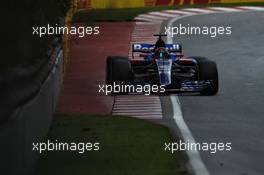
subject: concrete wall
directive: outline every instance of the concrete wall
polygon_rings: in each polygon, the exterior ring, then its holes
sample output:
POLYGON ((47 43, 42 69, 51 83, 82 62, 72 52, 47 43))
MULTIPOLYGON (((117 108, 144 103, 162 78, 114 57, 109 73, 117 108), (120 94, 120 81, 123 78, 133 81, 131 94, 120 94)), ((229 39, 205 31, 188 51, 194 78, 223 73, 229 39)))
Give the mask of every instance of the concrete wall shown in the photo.
POLYGON ((14 112, 10 119, 6 123, 1 124, 0 129, 0 174, 7 175, 27 175, 34 174, 34 169, 37 162, 38 157, 38 153, 32 151, 33 146, 32 145, 33 142, 38 142, 43 141, 49 129, 52 120, 52 116, 56 106, 61 87, 63 74, 63 65, 62 52, 60 49, 56 56, 56 60, 51 69, 49 74, 42 85, 37 95, 28 102, 18 107, 14 112))

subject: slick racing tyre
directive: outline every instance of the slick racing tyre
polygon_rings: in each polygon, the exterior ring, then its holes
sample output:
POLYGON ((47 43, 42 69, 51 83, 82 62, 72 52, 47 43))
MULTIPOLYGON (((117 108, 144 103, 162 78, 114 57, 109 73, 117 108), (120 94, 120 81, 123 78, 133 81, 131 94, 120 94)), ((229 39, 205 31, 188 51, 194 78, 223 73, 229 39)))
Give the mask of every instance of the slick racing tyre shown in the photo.
POLYGON ((214 95, 218 92, 219 86, 218 77, 218 73, 217 66, 215 62, 210 60, 206 58, 200 57, 195 57, 195 58, 198 63, 198 80, 210 80, 211 82, 211 86, 206 89, 200 92, 201 95, 214 95))
MULTIPOLYGON (((121 85, 127 84, 130 80, 131 74, 131 65, 129 60, 127 57, 115 56, 109 56, 107 57, 106 72, 106 83, 109 85, 114 85, 112 84, 121 85)), ((120 94, 127 94, 125 93, 117 93, 120 94)))

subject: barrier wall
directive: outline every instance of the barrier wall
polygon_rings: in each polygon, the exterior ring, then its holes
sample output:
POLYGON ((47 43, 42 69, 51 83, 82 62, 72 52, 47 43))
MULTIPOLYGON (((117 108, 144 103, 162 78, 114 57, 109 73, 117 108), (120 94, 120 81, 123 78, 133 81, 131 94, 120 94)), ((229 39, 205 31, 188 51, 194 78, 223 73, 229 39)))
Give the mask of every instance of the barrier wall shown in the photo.
MULTIPOLYGON (((40 142, 44 140, 49 129, 55 109, 62 84, 63 70, 63 66, 62 51, 61 49, 54 55, 56 59, 53 64, 49 69, 49 73, 41 87, 38 92, 31 100, 24 104, 22 104, 18 107, 16 109, 6 122, 0 125, 0 138, 1 142, 0 147, 0 158, 1 174, 10 175, 30 175, 34 174, 34 170, 39 156, 39 153, 31 151, 33 150, 32 142, 40 142)), ((34 83, 31 85, 34 86, 34 83)))
MULTIPOLYGON (((63 46, 61 45, 61 41, 58 40, 56 46, 51 50, 52 54, 48 60, 38 68, 34 66, 25 68, 17 68, 6 80, 4 75, 0 79, 9 95, 11 91, 13 96, 6 96, 12 99, 5 99, 6 101, 1 105, 0 110, 0 162, 1 174, 10 175, 33 175, 36 167, 39 156, 39 153, 32 151, 33 147, 33 142, 43 142, 50 127, 62 85, 64 72, 68 58, 68 54, 69 40, 67 35, 63 35, 63 46), (24 81, 22 86, 18 80, 24 81), (6 106, 10 106, 10 110, 5 109, 6 106), (13 87, 18 83, 17 89, 13 87), (13 103, 9 105, 4 105, 7 103, 13 103)), ((65 19, 65 25, 70 26, 72 17, 77 8, 77 0, 72 0, 71 8, 69 10, 65 19)))
POLYGON ((196 4, 203 4, 222 3, 240 3, 259 2, 264 2, 264 0, 78 0, 78 8, 81 9, 96 9, 115 8, 125 8, 142 7, 161 6, 171 6, 184 5, 191 4, 189 5, 196 4))

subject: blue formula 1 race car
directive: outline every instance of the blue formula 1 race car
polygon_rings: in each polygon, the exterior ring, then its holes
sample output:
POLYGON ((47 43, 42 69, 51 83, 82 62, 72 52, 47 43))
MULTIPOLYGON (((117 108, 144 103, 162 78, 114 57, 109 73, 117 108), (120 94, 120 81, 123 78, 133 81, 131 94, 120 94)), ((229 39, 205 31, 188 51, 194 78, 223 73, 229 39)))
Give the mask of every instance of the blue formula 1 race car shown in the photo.
POLYGON ((203 57, 184 57, 182 50, 182 46, 179 44, 165 44, 162 38, 164 35, 157 34, 158 39, 155 44, 132 44, 132 58, 117 56, 110 56, 107 58, 106 73, 106 84, 130 84, 136 85, 140 84, 143 85, 147 84, 152 85, 162 85, 166 92, 198 92, 203 95, 215 95, 218 91, 218 74, 216 62, 203 57), (143 57, 143 59, 136 59, 136 53, 138 57, 143 57))

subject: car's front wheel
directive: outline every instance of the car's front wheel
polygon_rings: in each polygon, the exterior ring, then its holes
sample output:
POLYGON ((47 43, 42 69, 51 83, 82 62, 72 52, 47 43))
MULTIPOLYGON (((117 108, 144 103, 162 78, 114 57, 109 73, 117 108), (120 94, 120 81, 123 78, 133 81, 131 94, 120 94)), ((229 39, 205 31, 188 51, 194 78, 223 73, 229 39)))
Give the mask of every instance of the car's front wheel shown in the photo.
POLYGON ((209 87, 199 93, 203 94, 201 95, 213 95, 217 94, 218 90, 219 90, 218 73, 217 66, 215 62, 206 58, 200 57, 195 57, 195 59, 198 63, 198 80, 210 80, 211 83, 209 87))

